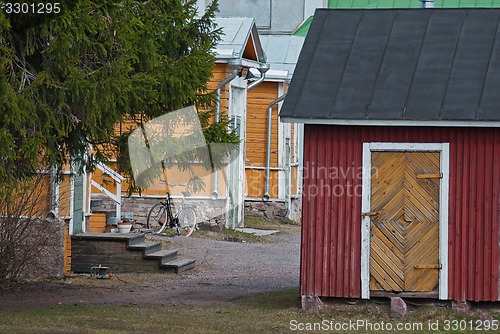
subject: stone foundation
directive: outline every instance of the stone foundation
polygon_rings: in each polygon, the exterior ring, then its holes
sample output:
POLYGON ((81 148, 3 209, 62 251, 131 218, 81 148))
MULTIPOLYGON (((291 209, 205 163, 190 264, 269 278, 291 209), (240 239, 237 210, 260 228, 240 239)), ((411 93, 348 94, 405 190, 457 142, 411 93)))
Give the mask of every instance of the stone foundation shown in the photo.
POLYGON ((324 308, 324 305, 320 298, 321 297, 310 296, 306 296, 302 295, 301 298, 301 306, 302 310, 306 310, 311 309, 316 310, 320 310, 324 308))
POLYGON ((296 198, 292 198, 291 203, 291 213, 289 219, 297 223, 301 223, 302 213, 302 198, 301 196, 296 198))
MULTIPOLYGON (((196 199, 186 198, 183 204, 193 207, 197 214, 198 223, 204 224, 218 222, 223 219, 225 221, 226 199, 220 199, 215 200, 207 199, 196 199)), ((121 213, 132 213, 135 222, 142 225, 146 226, 148 212, 153 206, 165 198, 163 197, 144 197, 135 196, 131 197, 122 197, 122 204, 121 213)), ((93 195, 92 200, 91 208, 93 212, 110 212, 109 215, 113 217, 116 207, 113 201, 105 196, 93 195)), ((174 205, 181 203, 181 199, 173 198, 174 205)))
POLYGON ((471 307, 469 302, 464 300, 454 300, 456 301, 452 301, 452 309, 457 312, 462 313, 466 313, 470 311, 471 307))
POLYGON ((255 215, 260 216, 271 219, 275 219, 283 221, 289 221, 300 222, 301 216, 301 199, 292 199, 290 212, 288 212, 287 203, 282 201, 245 200, 245 214, 255 215))
MULTIPOLYGON (((287 209, 286 202, 276 201, 249 200, 245 201, 245 214, 257 215, 271 219, 277 219, 283 221, 291 221, 300 222, 301 212, 301 199, 292 199, 291 211, 290 215, 287 209)), ((226 199, 219 199, 215 200, 207 199, 196 199, 186 198, 184 203, 195 208, 198 217, 198 222, 201 228, 216 229, 222 227, 226 222, 226 199)), ((165 197, 147 197, 134 196, 130 197, 122 197, 122 213, 132 213, 136 223, 145 226, 147 219, 147 215, 152 206, 160 202, 165 197)), ((109 212, 108 217, 112 217, 116 208, 114 202, 106 196, 100 195, 92 195, 91 211, 96 212, 109 212)), ((180 199, 174 198, 174 203, 180 204, 180 199)))
POLYGON ((390 299, 391 313, 391 317, 396 318, 404 318, 406 315, 408 311, 407 306, 405 302, 402 298, 398 297, 391 297, 390 299))

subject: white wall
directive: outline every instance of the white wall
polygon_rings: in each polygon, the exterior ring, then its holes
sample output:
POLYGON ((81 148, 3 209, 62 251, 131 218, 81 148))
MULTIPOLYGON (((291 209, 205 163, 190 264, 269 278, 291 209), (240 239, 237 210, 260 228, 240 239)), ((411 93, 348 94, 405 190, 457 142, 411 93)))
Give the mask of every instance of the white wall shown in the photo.
POLYGON ((304 19, 307 19, 308 17, 313 15, 317 7, 318 8, 327 8, 328 6, 328 0, 305 0, 304 17, 304 19))
MULTIPOLYGON (((278 34, 288 34, 293 32, 305 19, 314 14, 315 8, 326 8, 328 4, 328 0, 247 0, 243 1, 227 0, 219 0, 219 6, 220 12, 217 16, 228 17, 250 17, 255 19, 259 33, 278 34)), ((204 9, 212 0, 197 0, 197 4, 200 9, 204 9)))

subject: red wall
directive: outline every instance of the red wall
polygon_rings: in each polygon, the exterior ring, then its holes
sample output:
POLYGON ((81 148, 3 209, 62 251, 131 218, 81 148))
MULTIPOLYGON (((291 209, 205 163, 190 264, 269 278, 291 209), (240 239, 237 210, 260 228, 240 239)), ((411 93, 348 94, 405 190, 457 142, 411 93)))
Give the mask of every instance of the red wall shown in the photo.
POLYGON ((446 142, 450 143, 449 236, 449 300, 492 301, 498 299, 499 245, 500 143, 500 129, 489 128, 399 127, 382 127, 315 125, 305 125, 304 174, 300 287, 301 295, 312 296, 351 297, 357 298, 361 297, 360 269, 362 158, 362 143, 367 142, 446 142))

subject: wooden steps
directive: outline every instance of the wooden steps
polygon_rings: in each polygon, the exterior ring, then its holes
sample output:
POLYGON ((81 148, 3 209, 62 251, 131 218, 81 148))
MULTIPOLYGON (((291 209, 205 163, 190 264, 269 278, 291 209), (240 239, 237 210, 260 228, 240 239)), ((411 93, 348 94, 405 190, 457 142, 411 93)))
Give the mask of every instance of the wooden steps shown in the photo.
POLYGON ((90 273, 92 268, 100 265, 109 267, 111 272, 119 273, 142 272, 174 272, 179 273, 193 268, 195 264, 195 260, 191 259, 177 259, 177 254, 178 250, 161 250, 161 243, 146 241, 144 234, 126 233, 84 233, 72 236, 72 243, 71 270, 75 273, 90 273))

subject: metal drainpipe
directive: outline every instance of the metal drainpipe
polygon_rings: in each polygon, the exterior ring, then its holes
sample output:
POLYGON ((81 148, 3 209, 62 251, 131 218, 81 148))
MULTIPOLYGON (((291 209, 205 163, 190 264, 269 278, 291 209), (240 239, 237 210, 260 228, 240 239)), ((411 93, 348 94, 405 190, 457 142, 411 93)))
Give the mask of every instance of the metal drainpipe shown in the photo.
MULTIPOLYGON (((217 85, 217 90, 216 113, 215 118, 215 122, 218 123, 220 118, 221 107, 220 105, 221 93, 221 89, 227 84, 234 79, 237 75, 240 67, 242 63, 241 59, 237 58, 229 59, 228 65, 232 68, 232 73, 217 85)), ((213 186, 213 190, 211 196, 212 199, 214 200, 218 198, 218 169, 216 166, 214 169, 213 186)))
POLYGON ((270 197, 269 195, 270 175, 271 154, 272 132, 272 110, 275 105, 280 102, 284 100, 286 94, 283 94, 270 103, 268 107, 268 111, 267 134, 267 148, 265 178, 265 192, 263 198, 264 201, 268 201, 270 197))
POLYGON ((270 65, 266 63, 262 63, 258 70, 261 74, 260 78, 248 86, 247 90, 250 90, 260 84, 265 80, 265 76, 266 72, 270 69, 270 65))

